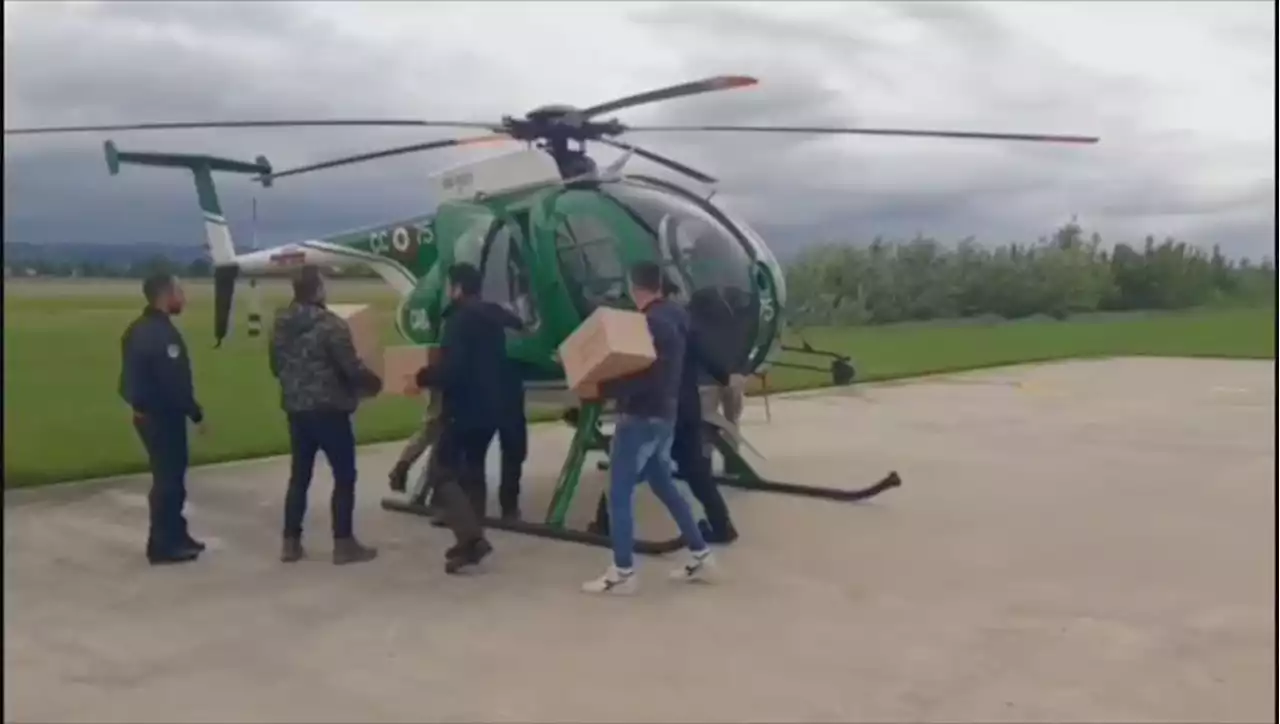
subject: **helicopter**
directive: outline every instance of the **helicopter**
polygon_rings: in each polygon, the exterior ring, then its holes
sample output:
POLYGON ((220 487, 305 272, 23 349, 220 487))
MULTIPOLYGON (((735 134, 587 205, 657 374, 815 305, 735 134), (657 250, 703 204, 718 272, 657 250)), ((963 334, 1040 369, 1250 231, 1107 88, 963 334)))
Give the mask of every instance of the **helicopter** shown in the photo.
MULTIPOLYGON (((215 345, 228 335, 235 284, 239 276, 281 272, 302 265, 368 267, 393 288, 401 299, 394 317, 397 333, 413 346, 438 344, 447 298, 445 274, 453 263, 473 263, 483 276, 482 297, 516 311, 526 329, 508 339, 507 354, 520 364, 531 399, 569 399, 556 351, 565 338, 598 307, 634 308, 626 294, 626 269, 638 261, 653 261, 662 266, 671 296, 688 307, 694 326, 714 330, 727 367, 756 376, 776 365, 828 371, 836 385, 851 384, 857 373, 846 355, 783 344, 786 291, 784 272, 766 242, 741 218, 713 199, 717 178, 617 137, 630 134, 689 132, 819 134, 1092 144, 1100 139, 1091 136, 877 128, 730 125, 632 126, 604 115, 646 104, 757 85, 756 77, 720 75, 630 95, 583 108, 557 103, 491 122, 402 119, 328 119, 149 123, 5 129, 5 135, 233 128, 363 127, 466 128, 484 134, 392 147, 277 171, 263 155, 250 162, 199 154, 120 151, 111 139, 104 142, 108 171, 114 176, 126 165, 188 169, 193 175, 215 282, 215 345), (267 189, 286 178, 413 153, 503 143, 524 143, 525 149, 472 162, 430 176, 429 190, 438 204, 433 212, 369 227, 238 254, 213 183, 214 172, 247 175, 267 189), (637 156, 693 181, 695 188, 623 169, 637 156), (591 142, 624 152, 618 160, 601 169, 586 151, 591 142), (782 351, 829 357, 829 369, 777 359, 782 351)), ((588 453, 608 450, 601 404, 573 401, 574 413, 565 418, 576 430, 543 523, 488 519, 493 527, 607 547, 604 537, 567 528, 565 521, 588 453)), ((725 460, 719 483, 740 488, 839 500, 864 500, 902 484, 895 471, 867 488, 844 490, 771 481, 762 477, 739 451, 740 432, 717 414, 707 420, 709 438, 725 460)), ((384 499, 384 509, 424 514, 425 492, 421 483, 404 499, 384 499)), ((679 541, 637 541, 637 553, 662 553, 680 547, 679 541)))

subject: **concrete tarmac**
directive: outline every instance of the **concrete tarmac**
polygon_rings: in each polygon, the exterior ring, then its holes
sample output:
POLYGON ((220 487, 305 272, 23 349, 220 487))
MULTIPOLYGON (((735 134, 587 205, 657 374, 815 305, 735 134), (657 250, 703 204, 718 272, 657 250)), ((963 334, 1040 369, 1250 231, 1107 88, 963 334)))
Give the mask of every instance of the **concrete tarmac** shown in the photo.
MULTIPOLYGON (((865 485, 896 468, 906 484, 864 505, 725 490, 744 538, 720 553, 721 581, 704 587, 670 583, 664 574, 676 561, 641 558, 641 589, 631 598, 593 598, 577 589, 608 562, 605 550, 494 531, 496 553, 476 575, 448 577, 441 568, 448 535, 418 518, 379 509, 396 446, 362 448, 357 532, 382 551, 374 563, 338 568, 328 563, 328 469, 320 463, 308 523, 309 560, 289 567, 276 559, 287 464, 277 459, 193 470, 188 517, 210 550, 194 565, 152 569, 143 560, 146 479, 5 494, 5 721, 228 722, 637 721, 1273 721, 1276 692, 1276 395, 1274 362, 1126 359, 1018 367, 889 385, 772 398, 770 423, 759 400, 749 405, 743 431, 767 458, 758 464, 771 478, 823 485, 865 485)), ((523 506, 540 516, 569 438, 563 426, 539 426, 533 433, 523 506)), ((638 493, 641 534, 654 537, 674 532, 648 492, 638 493)), ((588 472, 573 515, 580 526, 590 515, 604 474, 588 472)))

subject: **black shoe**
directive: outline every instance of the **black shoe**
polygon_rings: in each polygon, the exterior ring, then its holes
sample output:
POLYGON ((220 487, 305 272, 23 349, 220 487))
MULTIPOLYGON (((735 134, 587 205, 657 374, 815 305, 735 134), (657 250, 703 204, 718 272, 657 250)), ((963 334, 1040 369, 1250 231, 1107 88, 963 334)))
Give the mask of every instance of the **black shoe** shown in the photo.
POLYGON ((199 552, 190 548, 181 548, 177 550, 162 552, 154 552, 148 551, 147 556, 148 560, 151 565, 162 565, 183 563, 196 560, 199 556, 199 552))
POLYGON ((293 563, 298 561, 305 557, 305 550, 302 545, 300 538, 291 538, 287 537, 283 539, 281 557, 281 561, 287 563, 293 563))
POLYGON ((183 548, 196 551, 197 553, 205 551, 207 547, 205 543, 195 539, 188 535, 181 544, 183 548))
POLYGON ((364 546, 353 536, 348 538, 335 539, 332 557, 333 565, 342 565, 372 561, 378 554, 377 548, 364 546))
POLYGON ((512 507, 506 507, 501 510, 500 519, 506 521, 517 521, 521 520, 521 514, 518 508, 512 507))
POLYGON ((732 523, 728 523, 721 529, 714 528, 705 520, 699 522, 698 526, 704 540, 707 544, 723 545, 727 545, 732 543, 738 539, 739 535, 732 523))
POLYGON ((493 549, 491 544, 482 537, 468 543, 452 547, 446 553, 446 561, 445 570, 447 574, 457 574, 465 567, 475 565, 481 562, 493 549))

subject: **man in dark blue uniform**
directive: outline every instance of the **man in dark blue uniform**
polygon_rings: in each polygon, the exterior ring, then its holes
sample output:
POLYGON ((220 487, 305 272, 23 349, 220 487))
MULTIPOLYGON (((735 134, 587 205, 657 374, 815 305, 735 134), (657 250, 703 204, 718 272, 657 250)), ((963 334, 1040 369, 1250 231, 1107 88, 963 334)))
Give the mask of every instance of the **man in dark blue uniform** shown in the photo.
POLYGON ((157 273, 144 280, 143 291, 147 305, 140 316, 128 326, 122 337, 122 366, 119 388, 120 395, 132 408, 134 426, 148 454, 152 475, 152 486, 148 497, 150 522, 146 553, 151 564, 178 563, 196 559, 206 546, 190 536, 183 512, 186 497, 185 476, 189 461, 187 421, 194 422, 203 433, 203 412, 195 397, 190 363, 186 344, 170 317, 181 313, 185 302, 183 290, 173 274, 157 273))

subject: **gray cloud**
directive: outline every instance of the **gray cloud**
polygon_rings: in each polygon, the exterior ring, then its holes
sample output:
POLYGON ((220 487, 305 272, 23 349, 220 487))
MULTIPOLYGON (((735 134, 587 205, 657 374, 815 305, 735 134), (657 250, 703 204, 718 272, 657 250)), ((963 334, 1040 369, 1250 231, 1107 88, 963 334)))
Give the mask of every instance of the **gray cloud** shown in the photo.
MULTIPOLYGON (((597 32, 584 25, 550 38, 512 6, 369 6, 368 15, 326 4, 243 2, 231 14, 222 3, 111 2, 88 6, 33 4, 5 9, 5 126, 145 120, 367 116, 491 119, 551 100, 585 104, 666 81, 727 72, 757 75, 760 87, 637 108, 621 116, 634 124, 721 123, 946 127, 959 129, 1098 133, 1105 141, 1096 147, 742 134, 635 134, 627 139, 724 178, 722 196, 786 252, 803 242, 926 233, 949 239, 1030 240, 1075 214, 1109 238, 1140 239, 1145 233, 1185 235, 1255 257, 1270 253, 1275 240, 1275 138, 1206 126, 1196 115, 1204 86, 1183 85, 1178 67, 1158 75, 1136 60, 1068 57, 998 6, 937 2, 828 5, 823 15, 778 4, 756 7, 717 3, 623 8, 624 17, 597 32), (530 50, 585 31, 592 62, 567 68, 530 50)), ((186 239, 200 234, 190 183, 178 172, 128 168, 115 180, 105 175, 100 136, 12 138, 5 141, 5 238, 9 240, 186 239)), ((273 243, 423 211, 426 175, 470 156, 438 152, 291 180, 260 196, 259 241, 273 243)), ((265 152, 278 168, 357 151, 446 136, 445 132, 299 130, 119 135, 120 147, 208 152, 246 158, 265 152)), ((1242 3, 1190 24, 1212 46, 1240 58, 1238 80, 1269 96, 1274 127, 1274 7, 1242 3)), ((241 178, 221 183, 228 212, 243 230, 254 187, 241 178)), ((1133 54, 1160 41, 1159 18, 1183 4, 1151 5, 1152 25, 1134 39, 1133 54)), ((598 12, 584 5, 546 11, 558 19, 598 12)), ((1089 19, 1102 5, 1081 9, 1080 25, 1061 32, 1090 32, 1089 19)), ((664 175, 643 161, 632 161, 647 174, 664 175)))

